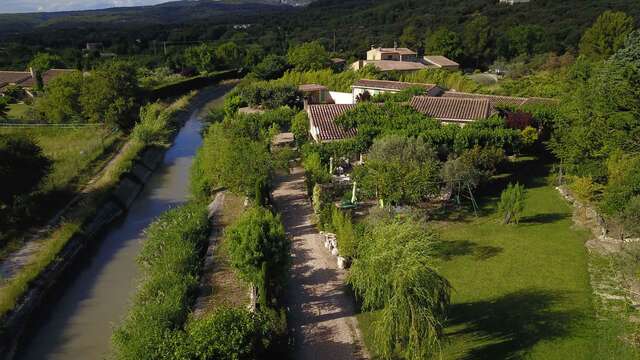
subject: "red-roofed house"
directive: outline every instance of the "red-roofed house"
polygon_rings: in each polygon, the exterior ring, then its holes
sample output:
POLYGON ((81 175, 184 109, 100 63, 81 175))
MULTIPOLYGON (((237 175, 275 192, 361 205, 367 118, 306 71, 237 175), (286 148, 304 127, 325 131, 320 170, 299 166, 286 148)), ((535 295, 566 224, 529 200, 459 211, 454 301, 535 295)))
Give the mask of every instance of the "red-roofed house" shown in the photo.
POLYGON ((327 104, 325 105, 309 105, 306 110, 309 118, 310 126, 310 133, 313 139, 317 142, 326 142, 344 139, 354 137, 357 133, 356 129, 344 129, 335 123, 335 120, 346 112, 355 108, 355 104, 327 104))
MULTIPOLYGON (((24 89, 27 94, 33 96, 32 90, 36 87, 36 79, 35 74, 32 69, 31 71, 20 72, 16 71, 0 71, 0 93, 1 95, 6 87, 10 86, 18 86, 24 89)), ((77 70, 63 69, 51 69, 42 73, 42 80, 43 86, 45 86, 54 79, 64 74, 76 71, 77 70)))
POLYGON ((352 90, 353 103, 355 103, 358 96, 367 91, 372 96, 383 93, 396 93, 410 88, 421 87, 425 89, 425 95, 432 96, 439 96, 445 91, 434 84, 414 83, 383 80, 378 80, 362 79, 359 80, 351 86, 352 90))

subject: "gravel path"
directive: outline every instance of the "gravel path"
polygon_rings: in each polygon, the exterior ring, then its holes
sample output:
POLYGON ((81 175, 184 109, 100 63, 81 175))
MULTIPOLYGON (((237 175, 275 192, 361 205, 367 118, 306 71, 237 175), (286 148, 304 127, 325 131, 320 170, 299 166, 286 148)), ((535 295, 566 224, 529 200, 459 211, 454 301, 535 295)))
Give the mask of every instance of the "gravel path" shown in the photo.
POLYGON ((323 245, 320 236, 312 222, 313 211, 306 195, 303 169, 295 168, 289 176, 281 178, 273 194, 275 203, 282 216, 285 227, 292 240, 293 265, 287 291, 287 300, 290 311, 289 324, 295 340, 293 359, 307 360, 316 359, 364 359, 369 358, 363 345, 355 316, 353 300, 344 284, 345 272, 337 268, 336 260, 323 245))

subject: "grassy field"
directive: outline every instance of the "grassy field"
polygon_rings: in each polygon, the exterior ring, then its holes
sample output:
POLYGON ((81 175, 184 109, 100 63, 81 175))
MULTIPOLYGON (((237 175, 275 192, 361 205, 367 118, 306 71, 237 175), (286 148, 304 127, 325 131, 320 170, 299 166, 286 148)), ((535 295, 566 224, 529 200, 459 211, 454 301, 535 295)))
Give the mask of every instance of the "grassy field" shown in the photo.
MULTIPOLYGON (((477 219, 471 214, 447 214, 447 218, 433 222, 441 234, 442 241, 437 248, 437 260, 439 271, 453 284, 452 305, 449 312, 449 323, 445 330, 444 359, 637 359, 638 355, 617 339, 625 325, 616 320, 596 320, 588 271, 588 256, 584 243, 588 238, 587 230, 573 227, 570 207, 546 181, 545 167, 535 161, 520 161, 516 172, 523 175, 520 180, 527 188, 526 211, 519 225, 502 225, 496 211, 497 194, 504 188, 507 176, 490 184, 489 192, 495 193, 481 198, 481 214, 477 219)), ((375 314, 360 314, 361 327, 366 340, 370 342, 369 323, 375 319, 375 314)))
POLYGON ((35 139, 42 148, 47 157, 53 160, 54 164, 53 170, 47 179, 43 189, 45 191, 68 186, 69 184, 83 179, 92 173, 84 171, 107 151, 112 150, 112 146, 121 138, 121 133, 100 127, 59 128, 51 127, 31 127, 29 128, 0 128, 0 135, 6 135, 25 134, 35 139))

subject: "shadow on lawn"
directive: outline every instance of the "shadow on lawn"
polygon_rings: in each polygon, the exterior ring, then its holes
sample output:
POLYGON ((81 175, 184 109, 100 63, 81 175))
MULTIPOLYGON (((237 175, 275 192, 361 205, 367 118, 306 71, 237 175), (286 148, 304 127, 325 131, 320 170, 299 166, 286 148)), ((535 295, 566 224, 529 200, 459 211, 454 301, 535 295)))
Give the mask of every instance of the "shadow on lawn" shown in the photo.
POLYGON ((569 213, 545 213, 541 214, 538 214, 531 216, 526 217, 520 220, 520 224, 530 224, 532 225, 537 224, 541 224, 552 223, 563 220, 569 217, 569 213))
POLYGON ((467 240, 461 240, 457 241, 440 241, 434 244, 435 256, 444 260, 451 260, 455 257, 461 256, 472 255, 477 260, 485 260, 498 255, 503 251, 503 247, 489 246, 481 246, 474 242, 467 240))
POLYGON ((517 359, 522 357, 538 342, 567 336, 580 322, 584 315, 578 311, 553 309, 554 305, 566 299, 566 294, 558 292, 539 290, 525 290, 506 295, 497 299, 452 305, 449 312, 450 318, 448 325, 452 326, 463 325, 463 329, 449 334, 449 336, 466 335, 471 335, 482 341, 486 341, 491 343, 473 348, 466 354, 465 359, 517 359))

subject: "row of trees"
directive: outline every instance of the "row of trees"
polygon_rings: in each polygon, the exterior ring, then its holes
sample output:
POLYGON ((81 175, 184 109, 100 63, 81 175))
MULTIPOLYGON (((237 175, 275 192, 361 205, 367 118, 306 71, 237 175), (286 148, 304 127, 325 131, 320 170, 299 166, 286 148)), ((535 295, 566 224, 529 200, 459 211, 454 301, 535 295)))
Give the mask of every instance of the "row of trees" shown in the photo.
POLYGON ((583 200, 597 204, 606 216, 620 225, 619 236, 624 237, 626 232, 640 233, 638 226, 640 222, 638 203, 640 203, 640 136, 640 94, 638 84, 640 80, 640 31, 635 31, 627 36, 623 46, 610 57, 603 61, 591 62, 581 61, 576 63, 569 72, 569 80, 573 89, 565 95, 561 111, 554 119, 554 135, 550 144, 551 150, 560 160, 563 171, 574 177, 574 192, 583 200))

